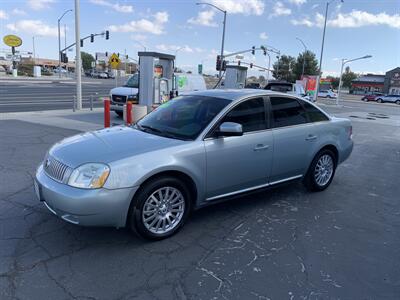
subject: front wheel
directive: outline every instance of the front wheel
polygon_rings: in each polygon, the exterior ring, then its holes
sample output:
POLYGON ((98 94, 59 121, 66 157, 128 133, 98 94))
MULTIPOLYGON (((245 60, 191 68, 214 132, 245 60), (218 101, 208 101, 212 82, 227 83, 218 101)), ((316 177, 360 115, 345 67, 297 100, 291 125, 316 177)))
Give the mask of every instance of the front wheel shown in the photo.
POLYGON ((314 158, 304 179, 304 184, 307 189, 311 191, 321 191, 327 188, 330 184, 333 179, 335 173, 336 167, 336 158, 333 152, 328 149, 326 149, 319 152, 314 158))
POLYGON ((129 220, 130 228, 143 237, 149 239, 158 240, 166 238, 173 235, 182 227, 188 216, 191 209, 190 192, 184 183, 173 177, 163 177, 149 182, 140 189, 134 200, 136 203, 132 205, 129 220))
POLYGON ((383 100, 380 98, 378 98, 377 101, 379 103, 383 103, 383 100))
POLYGON ((400 100, 396 100, 395 103, 398 105, 400 105, 400 100))

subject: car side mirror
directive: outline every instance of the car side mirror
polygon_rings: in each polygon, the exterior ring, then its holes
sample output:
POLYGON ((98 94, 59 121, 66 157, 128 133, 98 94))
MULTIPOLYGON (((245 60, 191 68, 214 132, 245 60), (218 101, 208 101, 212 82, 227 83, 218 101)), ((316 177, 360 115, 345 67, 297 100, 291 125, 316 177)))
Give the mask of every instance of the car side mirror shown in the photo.
POLYGON ((218 130, 216 132, 217 136, 223 136, 227 137, 232 136, 242 136, 243 134, 243 129, 241 124, 233 122, 225 122, 220 125, 218 130))

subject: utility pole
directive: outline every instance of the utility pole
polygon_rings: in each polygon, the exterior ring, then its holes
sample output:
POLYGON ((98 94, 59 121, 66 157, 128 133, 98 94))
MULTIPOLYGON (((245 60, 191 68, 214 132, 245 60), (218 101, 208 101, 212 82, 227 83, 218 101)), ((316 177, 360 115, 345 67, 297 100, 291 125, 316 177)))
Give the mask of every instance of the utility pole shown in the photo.
POLYGON ((70 10, 67 10, 62 14, 60 18, 58 18, 58 47, 59 45, 58 54, 59 61, 58 66, 59 78, 61 78, 61 45, 60 28, 60 22, 63 17, 69 12, 72 12, 72 9, 68 9, 70 10))
POLYGON ((347 59, 342 59, 341 69, 340 74, 340 79, 338 89, 338 94, 336 100, 336 105, 339 105, 339 98, 341 97, 341 93, 342 79, 344 65, 347 63, 358 60, 371 58, 373 56, 371 55, 365 55, 365 56, 357 58, 346 60, 347 59))
MULTIPOLYGON (((314 101, 316 101, 317 100, 320 83, 320 79, 322 72, 322 64, 324 47, 325 35, 326 30, 327 18, 329 6, 329 4, 335 1, 336 0, 333 0, 326 2, 325 16, 324 20, 324 24, 321 49, 320 57, 318 74, 317 79, 316 88, 314 97, 314 101)), ((341 0, 342 4, 344 1, 345 0, 341 0)))
POLYGON ((76 90, 77 110, 81 110, 82 108, 82 96, 81 75, 81 63, 80 42, 80 0, 75 0, 75 39, 76 45, 75 43, 76 51, 75 65, 76 85, 76 90))
POLYGON ((36 65, 36 61, 35 50, 35 38, 33 35, 32 39, 33 43, 33 61, 34 65, 36 65))
POLYGON ((219 79, 220 77, 219 86, 220 86, 222 82, 222 69, 224 58, 224 49, 225 37, 226 19, 227 11, 220 8, 210 3, 202 2, 198 3, 195 4, 197 5, 207 5, 211 6, 220 11, 223 13, 224 13, 223 26, 223 30, 221 48, 221 55, 220 53, 221 61, 221 67, 219 71, 219 79))
POLYGON ((305 57, 307 52, 307 48, 305 44, 302 39, 301 39, 297 37, 296 36, 297 41, 298 39, 302 44, 304 48, 303 57, 302 73, 301 79, 302 77, 303 79, 305 67, 305 62, 306 58, 305 57))

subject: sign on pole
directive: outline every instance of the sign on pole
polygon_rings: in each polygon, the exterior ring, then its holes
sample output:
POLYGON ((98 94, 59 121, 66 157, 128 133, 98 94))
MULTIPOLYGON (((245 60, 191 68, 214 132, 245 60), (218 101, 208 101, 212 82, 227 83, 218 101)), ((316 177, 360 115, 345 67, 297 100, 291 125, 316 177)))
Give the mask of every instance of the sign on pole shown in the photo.
POLYGON ((203 65, 202 64, 198 64, 198 74, 200 74, 201 76, 203 69, 203 65))
POLYGON ((3 37, 3 40, 6 45, 12 47, 18 47, 22 45, 22 39, 17 36, 13 35, 7 35, 3 37))
POLYGON ((109 61, 109 65, 110 65, 112 69, 118 69, 119 66, 121 62, 118 56, 114 53, 113 53, 110 58, 109 61))

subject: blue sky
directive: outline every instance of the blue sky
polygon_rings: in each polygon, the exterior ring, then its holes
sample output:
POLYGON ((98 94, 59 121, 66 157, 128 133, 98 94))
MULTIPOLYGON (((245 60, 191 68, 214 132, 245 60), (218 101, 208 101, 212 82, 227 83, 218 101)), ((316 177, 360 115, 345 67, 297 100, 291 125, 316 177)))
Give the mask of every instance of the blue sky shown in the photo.
MULTIPOLYGON (((143 1, 121 0, 81 0, 81 36, 110 29, 110 41, 98 37, 92 45, 88 40, 82 50, 91 53, 108 51, 124 53, 125 48, 129 56, 135 57, 143 48, 139 43, 145 45, 150 50, 175 54, 178 47, 177 64, 187 70, 196 68, 197 64, 202 62, 206 71, 215 73, 215 56, 220 50, 222 30, 222 13, 208 6, 199 6, 189 0, 147 0, 143 1)), ((337 74, 340 70, 340 58, 353 58, 371 54, 374 58, 352 63, 351 68, 358 72, 369 72, 382 73, 400 65, 400 0, 346 0, 342 3, 338 0, 331 2, 329 7, 328 24, 322 69, 325 74, 337 74)), ((296 37, 300 37, 319 58, 322 34, 322 16, 325 11, 325 1, 309 0, 282 0, 278 1, 266 0, 207 0, 228 11, 225 49, 230 53, 262 44, 270 45, 289 55, 295 56, 304 49, 296 37)), ((32 52, 32 36, 35 36, 37 56, 49 58, 57 58, 57 18, 67 9, 74 8, 74 0, 3 0, 0 9, 0 35, 15 34, 21 37, 24 42, 19 50, 32 52)), ((67 44, 74 42, 74 13, 68 13, 61 22, 67 26, 67 44)), ((255 57, 248 55, 245 60, 266 66, 267 60, 260 52, 255 57)), ((251 74, 260 75, 264 73, 252 70, 251 74)), ((7 48, 2 42, 0 49, 7 48)))

